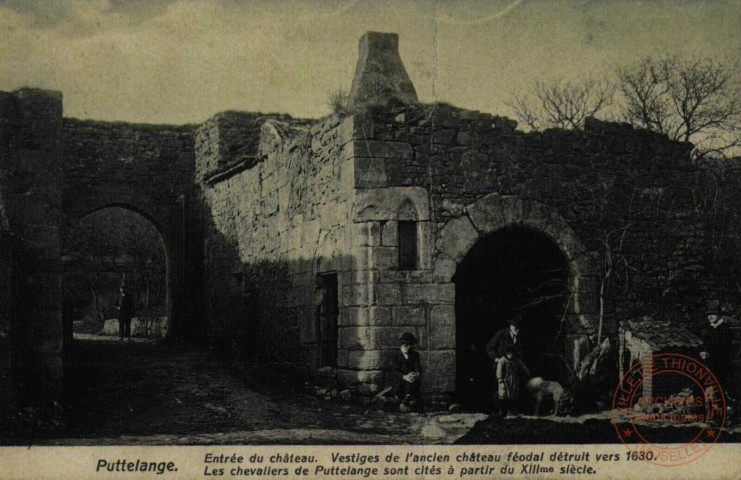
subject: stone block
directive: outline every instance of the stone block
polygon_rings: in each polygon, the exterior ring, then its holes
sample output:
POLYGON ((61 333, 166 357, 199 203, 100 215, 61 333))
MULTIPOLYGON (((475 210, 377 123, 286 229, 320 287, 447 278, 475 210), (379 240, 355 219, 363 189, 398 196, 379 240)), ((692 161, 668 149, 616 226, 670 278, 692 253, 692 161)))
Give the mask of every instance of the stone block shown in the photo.
POLYGON ((438 242, 439 249, 449 257, 453 259, 457 262, 461 261, 465 255, 476 242, 478 239, 478 232, 468 217, 464 216, 450 220, 443 228, 440 232, 438 242))
POLYGON ((337 369, 337 381, 342 385, 349 386, 353 386, 361 384, 366 384, 383 383, 383 372, 379 370, 359 370, 337 369))
POLYGON ((273 191, 264 196, 263 205, 263 211, 262 209, 263 214, 268 216, 273 214, 278 211, 278 195, 277 191, 273 191))
POLYGON ((454 349, 456 345, 455 326, 447 324, 434 324, 430 323, 428 330, 428 348, 432 350, 437 350, 454 349))
MULTIPOLYGON (((337 368, 349 368, 349 356, 350 352, 344 349, 340 349, 337 353, 337 368)), ((314 352, 311 352, 310 356, 314 357, 314 352)))
POLYGON ((384 326, 392 324, 392 314, 391 307, 385 306, 372 306, 368 307, 349 307, 341 309, 338 321, 340 326, 384 326))
POLYGON ((396 367, 396 352, 391 350, 373 350, 369 351, 357 350, 349 351, 348 360, 348 368, 364 370, 377 370, 392 369, 396 367))
POLYGON ((430 314, 430 320, 429 324, 432 329, 437 325, 455 326, 456 322, 455 305, 437 305, 432 307, 430 314))
POLYGON ((383 222, 383 227, 381 233, 381 244, 384 246, 398 246, 398 222, 393 220, 389 221, 383 222))
POLYGON ((570 261, 570 267, 576 276, 583 276, 585 277, 596 276, 600 268, 600 254, 597 252, 585 252, 585 253, 570 261))
POLYGON ((398 247, 383 247, 379 246, 377 247, 366 247, 372 250, 372 254, 373 268, 381 270, 387 270, 396 269, 398 266, 398 247))
MULTIPOLYGON (((167 335, 168 321, 167 317, 134 317, 131 323, 131 331, 132 337, 159 338, 163 338, 167 335)), ((117 336, 119 332, 119 326, 118 319, 108 319, 104 321, 103 335, 117 336)))
POLYGON ((387 146, 386 142, 375 140, 371 140, 359 139, 345 145, 343 149, 346 158, 354 158, 383 159, 388 158, 387 150, 387 146))
POLYGON ((440 253, 435 257, 434 264, 433 280, 437 282, 450 282, 457 268, 457 264, 453 259, 442 253, 440 253))
POLYGON ((373 270, 354 270, 343 273, 348 276, 348 280, 346 283, 368 284, 379 283, 380 281, 380 272, 373 270))
POLYGON ((301 233, 301 241, 304 246, 316 246, 318 243, 321 226, 319 221, 315 220, 310 220, 312 221, 307 221, 302 224, 301 233))
POLYGON ((364 247, 353 247, 354 254, 351 257, 352 259, 350 267, 353 270, 360 271, 369 270, 373 270, 374 268, 373 264, 372 251, 371 247, 364 247))
POLYGON ((347 281, 343 283, 369 284, 374 283, 379 283, 380 279, 379 272, 375 270, 351 270, 340 273, 346 277, 347 281))
POLYGON ((436 246, 435 243, 435 225, 431 222, 418 222, 419 245, 418 248, 419 257, 418 262, 418 269, 423 270, 432 270, 432 260, 436 246))
POLYGON ((522 223, 526 225, 530 226, 539 231, 545 231, 551 218, 552 209, 534 200, 525 200, 523 203, 523 218, 522 223))
POLYGON ((419 327, 389 327, 374 326, 370 327, 341 327, 339 330, 339 344, 340 348, 351 350, 366 350, 399 349, 399 338, 401 334, 407 331, 411 332, 419 339, 419 348, 424 349, 426 346, 426 339, 423 333, 423 329, 419 327))
POLYGON ((381 244, 381 230, 379 222, 364 222, 358 223, 351 224, 353 239, 353 246, 377 246, 381 244))
POLYGON ((502 209, 505 225, 515 225, 521 223, 523 218, 523 203, 520 198, 513 196, 503 196, 501 199, 502 209))
POLYGON ((392 308, 392 324, 396 326, 421 326, 425 325, 427 309, 425 307, 411 306, 400 306, 392 308))
POLYGON ((475 144, 478 140, 477 136, 477 132, 473 130, 466 130, 464 131, 459 131, 456 137, 456 140, 459 145, 468 146, 475 144))
POLYGON ((356 188, 378 188, 388 186, 388 178, 385 165, 385 159, 381 158, 354 158, 354 184, 356 188))
POLYGON ((501 196, 497 193, 492 193, 483 197, 465 208, 474 225, 481 233, 490 233, 506 225, 506 221, 502 209, 501 196))
POLYGON ((376 284, 375 300, 378 305, 400 305, 402 300, 401 287, 396 284, 376 284))
POLYGON ((432 135, 432 142, 436 144, 451 144, 456 133, 456 130, 451 128, 452 129, 437 129, 433 130, 432 135))
POLYGON ((327 204, 322 204, 317 207, 317 214, 320 224, 323 228, 331 228, 340 225, 342 220, 341 215, 341 208, 337 204, 331 203, 325 203, 327 204))
POLYGON ((403 160, 404 161, 408 161, 413 159, 414 155, 412 147, 409 143, 403 142, 385 142, 386 152, 386 156, 393 161, 403 160))
POLYGON ((360 384, 355 387, 355 391, 361 395, 366 395, 368 396, 377 394, 378 392, 382 390, 384 384, 370 383, 372 384, 360 384))
POLYGON ((356 191, 352 217, 355 222, 389 220, 398 220, 402 206, 410 202, 415 207, 418 222, 429 220, 429 202, 426 189, 419 187, 390 187, 388 188, 363 188, 356 191))
POLYGON ((443 393, 455 391, 456 362, 454 350, 446 350, 444 351, 421 351, 420 354, 424 374, 422 380, 422 387, 424 392, 429 393, 443 393))
POLYGON ((422 384, 422 390, 424 394, 436 394, 451 393, 455 391, 456 387, 456 375, 454 374, 433 372, 428 372, 424 377, 422 384))
POLYGON ((402 305, 416 305, 425 304, 429 305, 442 304, 454 304, 455 300, 455 283, 435 283, 431 284, 400 284, 402 305))
POLYGON ((379 282, 383 284, 394 283, 432 283, 432 275, 430 271, 420 270, 388 270, 388 271, 379 271, 379 282))
POLYGON ((574 259, 585 253, 586 251, 573 230, 563 218, 556 214, 552 214, 545 233, 552 238, 555 243, 559 246, 566 256, 568 260, 574 259))
POLYGON ((345 307, 358 306, 366 306, 373 303, 373 286, 364 284, 353 284, 351 285, 346 285, 342 287, 342 301, 341 305, 345 307))

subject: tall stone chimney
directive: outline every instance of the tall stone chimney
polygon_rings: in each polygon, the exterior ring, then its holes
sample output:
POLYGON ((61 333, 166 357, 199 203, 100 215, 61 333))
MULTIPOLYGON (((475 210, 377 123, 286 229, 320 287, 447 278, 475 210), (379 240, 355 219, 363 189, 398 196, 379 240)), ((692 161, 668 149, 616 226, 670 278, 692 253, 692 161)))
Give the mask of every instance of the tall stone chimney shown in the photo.
POLYGON ((355 75, 349 95, 349 106, 358 106, 371 103, 376 104, 386 104, 392 100, 405 104, 412 104, 418 102, 417 94, 401 60, 398 48, 398 34, 392 33, 366 32, 359 40, 359 56, 355 75))

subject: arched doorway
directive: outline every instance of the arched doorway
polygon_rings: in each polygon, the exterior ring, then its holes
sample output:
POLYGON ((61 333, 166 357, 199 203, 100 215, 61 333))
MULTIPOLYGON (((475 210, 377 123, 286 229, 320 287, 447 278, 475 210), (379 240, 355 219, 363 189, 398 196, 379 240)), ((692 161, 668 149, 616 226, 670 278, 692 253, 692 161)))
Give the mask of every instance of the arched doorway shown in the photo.
POLYGON ((563 358, 566 314, 568 309, 570 272, 568 259, 557 245, 547 236, 533 229, 521 225, 502 228, 479 239, 460 262, 453 277, 456 287, 457 386, 462 400, 474 406, 483 406, 491 399, 494 389, 491 361, 485 353, 485 346, 498 330, 508 328, 508 319, 515 314, 521 314, 524 319, 519 332, 523 348, 523 359, 533 375, 568 383, 568 368, 563 358))
POLYGON ((119 288, 123 280, 134 297, 137 321, 133 324, 139 327, 137 335, 162 336, 166 332, 170 306, 168 251, 157 227, 150 219, 126 206, 107 206, 84 215, 64 231, 62 252, 64 296, 63 311, 66 341, 71 340, 74 334, 108 335, 115 338, 119 288))

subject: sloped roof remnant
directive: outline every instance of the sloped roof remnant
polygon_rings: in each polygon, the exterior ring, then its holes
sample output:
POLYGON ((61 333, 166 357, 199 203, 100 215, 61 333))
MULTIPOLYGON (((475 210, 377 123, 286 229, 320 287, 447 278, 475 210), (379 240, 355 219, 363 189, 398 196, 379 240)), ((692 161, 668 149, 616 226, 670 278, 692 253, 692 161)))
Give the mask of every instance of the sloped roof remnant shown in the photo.
POLYGON ((635 336, 645 341, 656 349, 662 349, 670 347, 681 347, 690 348, 701 347, 703 343, 699 337, 680 325, 678 325, 668 320, 657 320, 650 317, 644 317, 640 319, 629 320, 625 330, 630 332, 635 336))

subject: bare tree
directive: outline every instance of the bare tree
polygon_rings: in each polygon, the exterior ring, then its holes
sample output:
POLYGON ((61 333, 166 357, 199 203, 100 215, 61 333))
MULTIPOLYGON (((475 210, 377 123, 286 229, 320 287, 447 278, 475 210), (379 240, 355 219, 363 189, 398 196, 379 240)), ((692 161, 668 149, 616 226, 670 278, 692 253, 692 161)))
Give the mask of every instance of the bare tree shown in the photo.
POLYGON ((547 128, 561 128, 570 129, 579 128, 586 117, 594 116, 606 110, 612 104, 613 88, 606 79, 588 77, 574 82, 570 82, 559 79, 549 83, 536 80, 533 93, 525 95, 519 94, 513 94, 511 100, 506 103, 514 112, 517 118, 533 130, 537 131, 547 128))
POLYGON ((694 157, 719 156, 741 146, 741 77, 738 63, 726 63, 713 59, 686 60, 675 56, 658 58, 646 57, 632 65, 616 68, 616 87, 622 100, 621 108, 623 117, 632 124, 665 134, 673 140, 691 142, 696 146, 694 157))

